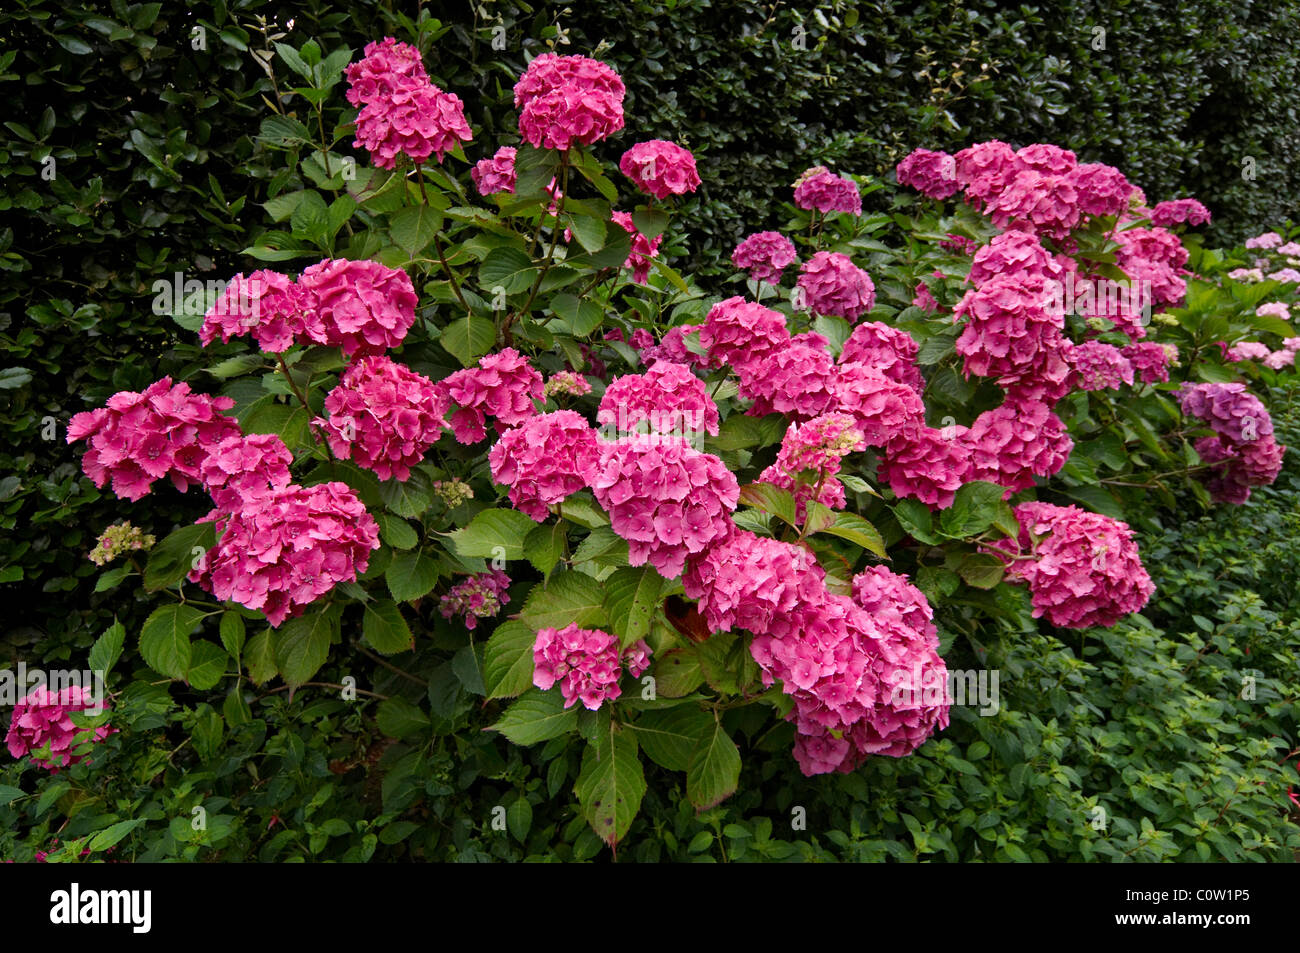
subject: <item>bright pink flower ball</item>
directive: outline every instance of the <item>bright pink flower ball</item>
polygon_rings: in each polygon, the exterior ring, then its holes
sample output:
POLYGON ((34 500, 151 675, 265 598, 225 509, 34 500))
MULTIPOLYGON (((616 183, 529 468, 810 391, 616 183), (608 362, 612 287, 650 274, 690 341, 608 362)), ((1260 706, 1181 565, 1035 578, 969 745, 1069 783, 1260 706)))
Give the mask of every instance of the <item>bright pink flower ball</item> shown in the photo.
POLYGON ((674 143, 663 140, 651 140, 635 144, 624 153, 620 161, 620 170, 643 192, 661 200, 666 199, 670 195, 682 195, 694 191, 701 183, 694 157, 690 151, 674 143))
POLYGON ((507 430, 491 449, 488 456, 493 481, 510 487, 509 498, 514 507, 538 522, 544 521, 549 514, 548 506, 562 502, 574 493, 590 485, 599 464, 599 449, 596 433, 581 415, 570 409, 528 417, 518 426, 507 430))
POLYGON ((70 714, 97 708, 96 699, 79 685, 69 685, 54 693, 44 686, 35 689, 15 703, 6 739, 8 750, 15 759, 32 754, 33 763, 53 773, 82 761, 85 756, 72 753, 74 748, 85 743, 101 741, 117 730, 105 724, 93 729, 80 729, 73 722, 70 714), (43 749, 49 745, 49 759, 34 753, 43 749))
POLYGON ((533 401, 544 399, 543 376, 530 366, 527 358, 510 347, 481 358, 477 366, 454 372, 438 384, 458 408, 447 418, 456 440, 463 444, 477 443, 486 437, 485 421, 487 416, 497 417, 498 429, 517 425, 537 412, 533 401))
POLYGON ((851 322, 872 309, 875 302, 874 284, 867 272, 857 267, 847 255, 822 251, 814 254, 801 268, 797 286, 802 296, 802 307, 817 314, 844 317, 851 322))
POLYGON ((928 197, 938 200, 947 199, 960 188, 956 175, 956 162, 953 156, 945 152, 928 150, 921 148, 914 151, 902 160, 895 169, 898 184, 912 187, 928 197))
POLYGON ((797 260, 797 253, 793 243, 786 237, 777 231, 765 231, 750 234, 734 249, 731 260, 736 267, 747 272, 750 279, 775 285, 779 283, 784 269, 797 260))
POLYGON ((480 160, 475 165, 471 171, 471 178, 479 193, 484 196, 501 192, 514 193, 517 178, 515 163, 517 151, 514 147, 505 146, 498 149, 492 157, 480 160))
POLYGON ((417 299, 411 279, 403 270, 390 268, 371 260, 326 259, 304 270, 297 283, 305 293, 306 333, 315 343, 340 348, 346 356, 382 353, 400 345, 414 322, 417 299))

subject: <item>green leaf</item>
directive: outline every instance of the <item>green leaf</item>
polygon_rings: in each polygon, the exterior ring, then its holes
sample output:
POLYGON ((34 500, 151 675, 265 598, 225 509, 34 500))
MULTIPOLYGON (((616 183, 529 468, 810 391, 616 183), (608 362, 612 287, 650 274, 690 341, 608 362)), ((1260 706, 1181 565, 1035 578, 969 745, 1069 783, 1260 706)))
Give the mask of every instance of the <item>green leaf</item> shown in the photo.
POLYGON ((600 304, 591 300, 579 300, 575 295, 564 293, 555 296, 551 301, 551 308, 554 314, 562 320, 571 334, 576 337, 587 337, 603 323, 604 311, 600 304))
POLYGON ((649 634, 652 619, 660 603, 665 580, 652 566, 639 567, 630 567, 617 570, 603 582, 608 619, 609 631, 619 637, 621 646, 626 647, 649 634))
POLYGON ((365 606, 363 617, 363 635, 367 642, 378 652, 385 655, 399 653, 413 648, 413 637, 397 603, 387 600, 374 600, 365 606))
POLYGON ((8 785, 0 785, 0 807, 6 806, 14 800, 26 795, 20 788, 8 785))
POLYGON ((497 627, 488 640, 485 651, 484 672, 484 684, 488 698, 517 697, 532 687, 534 668, 533 649, 537 634, 525 624, 516 620, 508 620, 497 627))
POLYGON ((218 684, 226 671, 229 655, 224 649, 207 640, 201 639, 193 642, 191 648, 191 660, 186 673, 185 679, 192 688, 201 691, 210 690, 218 684))
POLYGON ((711 736, 716 724, 714 718, 695 704, 687 703, 670 708, 647 711, 633 725, 641 749, 655 762, 668 770, 683 772, 688 770, 695 750, 711 736))
POLYGON ((704 676, 697 653, 691 648, 676 647, 668 650, 657 657, 653 671, 656 682, 656 695, 668 698, 679 698, 690 694, 704 682, 704 676))
POLYGON ((133 818, 126 820, 120 821, 94 834, 87 845, 87 849, 92 853, 104 851, 116 845, 129 833, 146 822, 146 818, 133 818))
POLYGON ((379 483, 379 496, 389 510, 404 518, 420 518, 433 503, 433 493, 430 478, 422 471, 417 469, 412 471, 406 481, 388 480, 379 483))
POLYGON ((517 700, 489 730, 498 731, 514 744, 530 745, 577 730, 578 712, 576 707, 564 709, 562 695, 557 687, 545 692, 535 689, 530 690, 517 700))
POLYGON ((396 738, 414 737, 423 734, 430 727, 430 720, 427 714, 415 705, 401 697, 391 697, 380 702, 376 711, 376 720, 381 732, 387 737, 396 738))
POLYGON ((490 319, 468 315, 451 323, 444 328, 437 342, 466 368, 476 364, 480 357, 488 353, 495 344, 497 331, 495 324, 490 319))
POLYGON ((394 242, 414 259, 432 242, 442 224, 442 212, 436 209, 422 204, 417 206, 408 206, 397 211, 389 218, 389 229, 394 242))
POLYGON ((738 785, 741 761, 738 749, 719 721, 715 721, 712 731, 702 740, 692 754, 687 771, 687 797, 698 810, 705 810, 715 806, 734 793, 738 785))
POLYGON ((940 528, 943 533, 954 538, 963 539, 981 534, 996 522, 1005 522, 1014 519, 1009 506, 1003 499, 1005 489, 993 483, 982 481, 976 481, 962 486, 957 492, 952 506, 942 512, 940 519, 940 528))
POLYGON ((552 574, 548 582, 533 586, 520 614, 520 619, 535 630, 549 627, 562 628, 571 623, 584 627, 597 627, 606 623, 602 584, 584 573, 573 571, 559 571, 552 574))
POLYGON ((989 553, 970 553, 963 558, 957 569, 960 576, 971 586, 981 589, 992 589, 1001 581, 1005 573, 1005 564, 997 557, 989 553))
POLYGON ((114 624, 104 631, 91 648, 89 655, 89 664, 92 671, 101 672, 106 676, 112 669, 120 657, 125 641, 125 629, 123 625, 115 620, 114 624))
POLYGON ((230 655, 237 660, 241 657, 246 641, 246 624, 244 618, 235 611, 226 611, 221 617, 219 629, 219 633, 222 644, 230 655))
POLYGON ((191 605, 173 604, 159 608, 152 613, 143 625, 140 640, 140 652, 146 664, 156 672, 173 679, 184 679, 190 665, 192 654, 190 634, 198 625, 205 613, 191 605))
POLYGON ((31 382, 33 375, 29 369, 21 367, 11 367, 0 370, 0 390, 16 389, 22 387, 31 382))
POLYGON ((776 516, 791 526, 796 525, 796 507, 794 498, 790 491, 765 483, 754 483, 740 488, 739 502, 776 516))
POLYGON ((171 533, 150 550, 144 573, 144 585, 147 590, 154 591, 175 585, 196 567, 216 541, 213 523, 202 523, 184 527, 171 533))
POLYGON ((502 558, 508 560, 525 558, 525 540, 537 524, 528 516, 516 510, 501 508, 492 508, 480 511, 467 526, 448 534, 453 550, 462 557, 502 558))
POLYGON ((274 655, 271 629, 265 629, 255 635, 247 644, 244 659, 250 679, 256 684, 263 685, 280 673, 274 655))
POLYGON ((380 534, 383 541, 396 550, 408 550, 414 548, 419 541, 418 533, 406 520, 388 513, 376 513, 375 516, 380 528, 380 534))
POLYGON ((420 552, 398 554, 394 556, 385 573, 387 584, 393 599, 399 602, 408 602, 423 597, 434 587, 440 575, 439 564, 432 558, 420 552))
POLYGON ((612 848, 626 835, 639 808, 646 789, 646 785, 634 734, 611 722, 608 729, 599 733, 594 743, 589 743, 584 753, 581 770, 574 789, 585 816, 595 833, 612 848))
POLYGON ((480 644, 463 645, 452 658, 452 670, 466 691, 481 696, 486 695, 484 672, 484 647, 480 644))
POLYGON ((490 251, 481 264, 478 279, 480 287, 488 292, 489 297, 495 295, 499 289, 508 295, 526 291, 536 279, 539 271, 527 254, 511 246, 500 246, 490 251))
POLYGON ((523 555, 539 571, 548 575, 563 556, 567 539, 566 525, 563 520, 551 524, 542 524, 534 526, 528 533, 523 542, 523 555))
POLYGON ((669 215, 663 210, 643 208, 633 212, 632 217, 634 225, 641 234, 651 241, 664 232, 669 222, 669 215))
POLYGON ((572 215, 567 217, 572 231, 581 246, 589 252, 597 251, 604 245, 606 234, 606 222, 597 218, 580 215, 572 215))
POLYGON ((341 609, 334 604, 325 608, 287 621, 278 631, 274 650, 277 667, 287 683, 293 688, 310 680, 327 660, 331 644, 339 639, 341 609))
POLYGON ((532 825, 533 817, 533 809, 527 798, 520 793, 506 810, 506 819, 508 830, 518 843, 523 844, 532 825))
POLYGON ((819 531, 845 539, 883 558, 887 557, 886 548, 882 536, 869 521, 853 513, 842 512, 835 514, 834 522, 819 531))

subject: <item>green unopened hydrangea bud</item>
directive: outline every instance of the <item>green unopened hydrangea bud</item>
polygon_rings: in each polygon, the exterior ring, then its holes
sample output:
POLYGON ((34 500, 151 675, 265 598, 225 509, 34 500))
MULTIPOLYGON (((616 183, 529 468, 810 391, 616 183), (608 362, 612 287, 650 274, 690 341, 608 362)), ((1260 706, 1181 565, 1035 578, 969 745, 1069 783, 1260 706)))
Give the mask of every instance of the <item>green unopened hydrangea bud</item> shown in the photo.
POLYGON ((545 382, 544 389, 545 398, 550 398, 558 394, 580 396, 591 392, 591 385, 583 376, 571 371, 560 371, 553 375, 545 382))
POLYGON ((1178 325, 1177 319, 1173 316, 1167 313, 1162 312, 1153 315, 1151 320, 1155 323, 1170 326, 1178 325))
POLYGON ((137 527, 133 526, 129 521, 108 526, 89 555, 89 559, 97 565, 102 566, 112 561, 122 553, 134 550, 146 550, 152 547, 156 541, 153 535, 145 534, 137 527))
POLYGON ((1092 330, 1101 332, 1110 327, 1110 323, 1106 318, 1099 316, 1093 316, 1086 319, 1087 326, 1092 330))
POLYGON ((443 501, 447 508, 452 509, 473 498, 473 491, 468 484, 457 479, 445 481, 434 481, 433 486, 434 493, 443 501))

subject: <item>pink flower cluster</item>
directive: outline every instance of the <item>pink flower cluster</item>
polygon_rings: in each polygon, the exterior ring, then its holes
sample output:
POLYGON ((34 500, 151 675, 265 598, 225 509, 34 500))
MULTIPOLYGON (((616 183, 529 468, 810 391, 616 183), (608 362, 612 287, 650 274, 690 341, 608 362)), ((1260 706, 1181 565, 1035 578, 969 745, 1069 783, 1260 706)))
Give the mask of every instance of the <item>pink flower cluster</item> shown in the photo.
POLYGON ((231 600, 248 608, 263 611, 273 628, 302 612, 305 607, 343 581, 352 582, 367 567, 370 551, 379 547, 378 526, 350 486, 335 481, 307 487, 292 485, 259 495, 226 517, 223 535, 188 578, 223 601, 231 600))
POLYGON ((537 411, 532 401, 544 399, 543 377, 530 366, 527 358, 510 347, 481 358, 477 366, 455 372, 438 383, 457 408, 447 419, 457 441, 463 444, 474 444, 486 438, 486 416, 496 417, 498 428, 516 426, 537 411))
POLYGON ((439 612, 446 620, 462 615, 465 627, 471 631, 476 628, 479 619, 495 617, 503 606, 509 603, 508 591, 511 581, 509 576, 501 570, 493 569, 486 572, 474 574, 453 586, 439 601, 439 612))
POLYGON ((318 418, 313 422, 323 428, 331 450, 337 459, 351 459, 383 480, 394 479, 404 481, 410 477, 410 468, 420 462, 447 425, 448 398, 445 391, 430 380, 385 356, 372 355, 353 363, 343 374, 338 385, 326 396, 325 407, 330 419, 318 418))
POLYGON ((105 724, 93 729, 80 729, 72 722, 71 713, 97 709, 100 704, 80 685, 69 685, 54 693, 44 686, 34 689, 15 704, 5 741, 12 757, 21 758, 31 754, 33 763, 54 773, 82 761, 85 756, 72 753, 81 744, 101 741, 117 730, 105 724), (49 758, 39 755, 48 746, 49 758))
POLYGON ((264 353, 281 353, 305 337, 304 316, 305 304, 303 291, 288 276, 270 270, 258 270, 245 277, 238 273, 227 283, 221 295, 206 313, 199 334, 202 345, 207 347, 219 333, 224 344, 234 337, 250 333, 264 353))
POLYGON ((1189 198, 1159 202, 1151 211, 1150 220, 1154 226, 1166 228, 1179 224, 1194 226, 1210 223, 1212 216, 1208 209, 1199 201, 1189 198))
POLYGON ((701 325, 678 325, 668 329, 658 344, 643 349, 640 356, 644 362, 651 365, 657 361, 666 361, 691 366, 699 363, 702 359, 688 348, 686 342, 687 336, 700 330, 701 325))
POLYGON ((517 151, 514 147, 505 146, 498 149, 492 157, 479 160, 471 170, 470 175, 477 190, 484 196, 501 192, 514 193, 517 178, 515 163, 517 151))
POLYGON ((954 157, 945 152, 922 149, 915 150, 899 163, 896 169, 897 182, 901 185, 910 186, 928 197, 938 200, 947 199, 960 188, 956 176, 956 165, 954 157))
POLYGON ((414 322, 417 299, 411 279, 403 270, 390 268, 371 260, 327 259, 305 269, 297 281, 307 296, 304 306, 306 336, 314 343, 340 347, 347 357, 357 354, 378 354, 400 345, 414 322))
POLYGON ((1054 256, 1043 247, 1037 236, 1028 231, 1010 230, 997 235, 974 253, 968 280, 976 289, 1000 276, 1009 274, 1034 275, 1063 281, 1068 271, 1075 270, 1076 264, 1066 255, 1054 256))
POLYGON ((559 395, 580 396, 590 393, 592 389, 588 380, 583 376, 573 371, 558 371, 545 381, 544 388, 544 396, 548 399, 559 395))
POLYGON ((956 351, 964 357, 965 374, 999 378, 1005 387, 1022 379, 1041 380, 1058 380, 1064 370, 1064 317, 1048 309, 1046 281, 1041 275, 1031 272, 999 274, 966 294, 954 309, 954 318, 966 322, 956 342, 956 351))
POLYGON ((713 368, 729 365, 738 370, 750 363, 755 363, 780 352, 789 344, 790 336, 783 314, 737 295, 714 304, 707 314, 699 333, 699 343, 708 355, 705 366, 713 368))
POLYGON ((889 379, 869 365, 860 363, 846 363, 834 368, 831 405, 840 412, 852 416, 869 447, 883 447, 924 421, 924 406, 921 396, 912 386, 889 379))
POLYGON ((1070 360, 1075 369, 1079 388, 1088 391, 1119 389, 1122 385, 1132 386, 1134 381, 1134 366, 1125 354, 1113 345, 1095 341, 1089 341, 1074 346, 1070 351, 1070 360))
POLYGON ((1154 383, 1167 382, 1169 378, 1169 365, 1177 360, 1177 348, 1173 345, 1160 344, 1155 342, 1136 342, 1126 346, 1123 350, 1123 355, 1128 359, 1139 378, 1145 383, 1154 383))
POLYGON ((348 92, 349 101, 361 107, 356 122, 356 146, 368 149, 377 168, 394 169, 398 155, 406 154, 418 165, 434 153, 440 163, 444 156, 472 137, 459 97, 443 91, 430 81, 415 48, 386 37, 384 42, 368 44, 364 59, 348 67, 347 76, 352 85, 348 92))
POLYGON ((1008 489, 1005 495, 1034 486, 1034 476, 1048 477, 1059 471, 1066 463, 1073 448, 1073 443, 1063 422, 1048 406, 1038 401, 1019 400, 1009 393, 1006 401, 997 408, 981 413, 962 440, 969 451, 969 479, 995 483, 1008 489))
POLYGON ((664 236, 656 236, 653 240, 649 239, 637 229, 631 214, 620 211, 612 211, 611 216, 612 220, 626 231, 631 237, 631 249, 623 266, 632 272, 634 281, 640 284, 646 283, 653 260, 658 256, 658 250, 664 236))
POLYGON ((787 628, 799 606, 815 602, 822 594, 824 573, 810 550, 738 529, 689 561, 681 580, 687 597, 698 600, 699 610, 712 631, 728 631, 736 627, 755 633, 776 631, 781 637, 796 635, 787 628))
POLYGON ((747 413, 756 417, 775 412, 801 419, 811 418, 835 409, 836 399, 837 368, 823 344, 788 339, 786 343, 764 357, 753 359, 747 355, 739 358, 743 363, 733 364, 739 375, 739 397, 754 400, 747 413))
POLYGON ((564 56, 554 53, 545 53, 532 60, 514 87, 515 107, 520 110, 519 131, 525 141, 537 148, 567 150, 573 144, 589 145, 608 137, 624 127, 623 100, 627 89, 618 74, 604 63, 582 56, 564 56))
POLYGON ((1272 484, 1280 472, 1286 447, 1276 442, 1271 417, 1260 400, 1246 391, 1245 383, 1186 383, 1178 394, 1183 414, 1200 417, 1215 434, 1196 440, 1194 447, 1204 463, 1215 464, 1207 473, 1206 484, 1213 498, 1222 502, 1243 503, 1250 497, 1251 488, 1272 484))
POLYGON ((1246 240, 1244 244, 1247 249, 1263 249, 1268 250, 1278 248, 1283 242, 1282 236, 1275 232, 1269 231, 1253 237, 1246 240))
POLYGON ((614 426, 623 431, 635 430, 640 421, 648 421, 653 432, 685 434, 705 432, 716 436, 719 431, 719 417, 717 405, 709 395, 703 381, 694 375, 687 366, 667 361, 658 361, 643 374, 622 375, 608 385, 597 412, 597 423, 614 426))
POLYGON ((651 140, 635 144, 626 151, 620 161, 620 170, 644 193, 662 200, 671 195, 682 195, 694 191, 701 183, 694 157, 690 151, 667 140, 651 140))
POLYGON ((1118 169, 1104 163, 1090 163, 1077 166, 1070 174, 1071 183, 1074 187, 1079 208, 1082 213, 1096 217, 1119 216, 1128 208, 1132 187, 1125 177, 1118 169))
POLYGON ((860 216, 862 209, 861 194, 857 185, 851 178, 833 175, 825 166, 817 166, 804 171, 794 185, 794 202, 800 209, 820 211, 824 213, 839 212, 860 216))
POLYGON ((277 434, 251 434, 228 437, 211 448, 200 466, 200 481, 220 512, 230 512, 265 493, 287 487, 291 481, 290 467, 294 457, 277 434))
POLYGON ((820 251, 814 254, 801 268, 797 286, 802 298, 802 307, 817 314, 839 316, 852 321, 871 310, 875 302, 875 286, 867 272, 857 267, 848 256, 840 253, 820 251))
POLYGON ((633 677, 638 677, 649 664, 650 648, 642 641, 635 642, 621 657, 618 638, 601 630, 579 628, 575 623, 562 629, 544 628, 538 631, 533 650, 534 666, 533 684, 544 691, 559 682, 566 710, 580 700, 588 710, 597 710, 603 702, 616 700, 622 694, 619 681, 625 661, 633 677))
POLYGON ((794 245, 788 238, 776 231, 763 231, 749 235, 734 249, 731 260, 736 267, 747 272, 751 280, 764 282, 777 285, 785 268, 797 260, 797 253, 794 245))
POLYGON ((957 490, 967 481, 971 464, 971 450, 965 438, 969 431, 967 427, 953 426, 938 430, 920 424, 905 429, 889 441, 877 462, 879 478, 887 482, 899 498, 915 498, 933 508, 944 509, 951 506, 957 490))
POLYGON ((1117 233, 1114 239, 1121 245, 1116 254, 1117 265, 1134 281, 1149 282, 1151 301, 1157 305, 1179 306, 1186 294, 1185 267, 1189 255, 1177 235, 1163 228, 1138 228, 1127 228, 1117 233))
POLYGON ((1183 384, 1178 396, 1183 414, 1201 418, 1214 432, 1234 447, 1273 435, 1274 429, 1270 414, 1259 399, 1247 391, 1244 382, 1183 384))
POLYGON ((201 467, 210 450, 229 438, 241 435, 237 421, 221 412, 234 406, 234 399, 193 394, 187 383, 172 384, 171 377, 164 377, 142 392, 118 392, 102 408, 76 414, 68 424, 67 443, 86 439, 88 448, 82 459, 83 472, 100 488, 111 479, 114 495, 134 502, 149 493, 155 480, 168 476, 179 490, 185 491, 191 483, 201 483, 201 467))
POLYGON ((798 519, 804 519, 806 501, 816 496, 816 501, 833 509, 842 509, 846 502, 844 486, 836 477, 840 470, 842 459, 850 453, 865 449, 866 442, 853 417, 846 414, 827 414, 812 419, 803 424, 793 423, 786 431, 775 463, 762 471, 757 481, 794 491, 798 519))
POLYGON ((581 415, 570 409, 528 417, 519 426, 508 429, 489 451, 488 460, 494 482, 510 487, 509 498, 514 507, 540 523, 547 518, 549 505, 557 504, 590 484, 598 466, 600 453, 596 434, 581 415))
POLYGON ((1021 530, 1018 540, 1004 540, 988 548, 1008 561, 1007 580, 1028 585, 1035 618, 1045 616, 1052 625, 1065 628, 1111 627, 1123 616, 1142 609, 1155 589, 1140 560, 1132 532, 1126 523, 1072 506, 1063 507, 1041 502, 1027 502, 1014 508, 1021 530))
POLYGON ((613 531, 629 542, 630 564, 635 567, 650 562, 666 579, 680 575, 687 555, 700 552, 717 539, 725 537, 732 529, 730 514, 738 503, 739 487, 733 474, 719 458, 694 450, 681 438, 654 434, 632 436, 602 444, 599 469, 591 483, 597 501, 610 516, 613 531))
POLYGON ((919 346, 907 331, 891 327, 881 322, 865 322, 854 327, 849 337, 845 342, 839 358, 840 364, 857 363, 863 364, 887 378, 910 387, 920 394, 924 391, 925 382, 916 363, 919 346))

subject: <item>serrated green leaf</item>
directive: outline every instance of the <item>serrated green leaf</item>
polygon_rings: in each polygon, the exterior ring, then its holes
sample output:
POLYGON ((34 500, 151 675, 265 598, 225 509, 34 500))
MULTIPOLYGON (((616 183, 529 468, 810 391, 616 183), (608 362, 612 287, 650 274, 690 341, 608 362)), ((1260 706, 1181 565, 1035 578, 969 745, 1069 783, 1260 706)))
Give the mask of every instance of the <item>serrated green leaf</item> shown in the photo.
POLYGON ((413 636, 397 604, 389 600, 375 600, 365 605, 363 617, 363 636, 372 648, 382 654, 388 655, 410 650, 413 646, 413 636))
POLYGON ((486 644, 484 666, 484 683, 488 698, 514 697, 523 694, 532 684, 534 670, 533 647, 536 641, 536 633, 521 621, 508 620, 497 627, 486 644))
POLYGON ((499 732, 514 744, 530 745, 577 730, 578 712, 576 707, 564 708, 562 695, 557 687, 544 692, 533 688, 520 697, 490 729, 499 732))
POLYGON ((174 679, 184 679, 192 658, 190 635, 205 615, 202 611, 192 606, 180 604, 172 604, 157 609, 148 618, 141 629, 140 650, 142 658, 155 672, 174 679))

